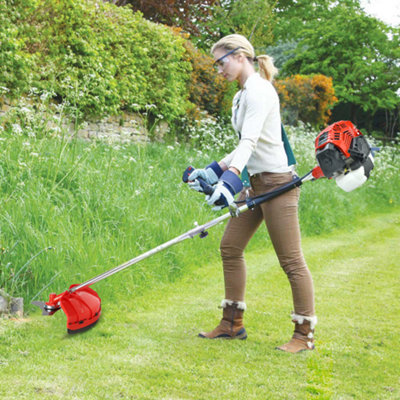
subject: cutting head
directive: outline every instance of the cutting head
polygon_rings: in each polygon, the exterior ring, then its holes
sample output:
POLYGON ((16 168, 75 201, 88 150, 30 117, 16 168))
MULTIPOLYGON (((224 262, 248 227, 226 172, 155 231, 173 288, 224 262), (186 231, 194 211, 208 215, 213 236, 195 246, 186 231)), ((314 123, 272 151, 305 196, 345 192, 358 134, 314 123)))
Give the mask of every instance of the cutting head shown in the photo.
POLYGON ((72 288, 79 285, 74 284, 66 291, 58 295, 54 294, 55 293, 50 294, 49 301, 47 302, 34 301, 32 304, 40 307, 42 311, 42 315, 49 316, 53 314, 61 308, 67 316, 67 331, 71 334, 81 332, 90 328, 97 322, 101 314, 101 300, 97 293, 92 289, 86 286, 83 287, 75 291, 71 291, 72 288))
POLYGON ((45 302, 39 301, 32 301, 31 304, 39 307, 42 311, 42 315, 45 316, 50 316, 60 309, 60 307, 50 306, 45 302))

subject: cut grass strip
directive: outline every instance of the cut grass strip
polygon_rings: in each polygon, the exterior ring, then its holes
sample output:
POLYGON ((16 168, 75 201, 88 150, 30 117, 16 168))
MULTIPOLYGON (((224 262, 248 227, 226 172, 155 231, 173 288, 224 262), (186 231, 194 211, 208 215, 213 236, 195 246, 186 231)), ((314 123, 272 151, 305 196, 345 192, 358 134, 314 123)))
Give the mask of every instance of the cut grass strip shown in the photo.
MULTIPOLYGON (((213 328, 222 314, 217 307, 223 297, 222 269, 219 264, 205 265, 171 284, 162 283, 139 295, 127 293, 123 287, 113 287, 119 293, 112 301, 108 294, 102 296, 104 313, 97 326, 84 334, 67 336, 65 318, 61 311, 47 318, 35 314, 27 321, 0 321, 0 398, 5 399, 116 399, 220 399, 231 398, 256 399, 400 399, 398 335, 400 330, 398 285, 400 276, 398 267, 400 226, 400 212, 367 217, 363 222, 353 222, 352 230, 345 229, 315 238, 306 238, 303 243, 304 252, 315 281, 317 310, 319 321, 316 331, 317 351, 291 355, 273 349, 290 338, 293 327, 288 316, 292 308, 289 285, 270 246, 265 252, 259 248, 246 255, 248 270, 246 328, 250 337, 245 341, 207 341, 196 337, 200 330, 213 328)), ((102 283, 112 287, 111 279, 102 283)), ((94 288, 102 294, 100 284, 94 288)))

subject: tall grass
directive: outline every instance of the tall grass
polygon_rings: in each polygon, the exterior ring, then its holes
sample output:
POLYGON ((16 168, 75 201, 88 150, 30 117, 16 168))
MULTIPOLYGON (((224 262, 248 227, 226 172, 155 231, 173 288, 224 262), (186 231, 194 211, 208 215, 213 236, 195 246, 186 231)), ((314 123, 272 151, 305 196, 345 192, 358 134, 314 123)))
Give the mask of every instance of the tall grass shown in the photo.
MULTIPOLYGON (((58 126, 49 129, 48 116, 26 107, 8 118, 0 129, 0 286, 15 296, 23 296, 28 304, 33 298, 46 298, 50 291, 61 292, 71 284, 83 282, 164 242, 194 227, 194 222, 203 223, 217 216, 204 203, 201 195, 189 190, 181 180, 182 173, 189 164, 202 166, 219 157, 227 150, 213 142, 216 136, 212 131, 203 131, 201 146, 193 147, 177 143, 163 144, 158 143, 142 144, 74 140, 63 135, 60 120, 58 126)), ((351 193, 344 193, 332 182, 320 182, 304 185, 300 207, 301 224, 304 235, 315 235, 346 223, 351 230, 351 219, 371 211, 383 210, 400 205, 398 148, 386 147, 376 156, 376 166, 368 183, 351 193)), ((132 296, 150 287, 156 281, 171 282, 218 256, 218 244, 224 225, 212 228, 207 239, 196 238, 162 252, 109 279, 97 284, 104 297, 132 296)), ((300 174, 314 167, 313 144, 316 134, 303 127, 289 132, 298 161, 300 174)), ((268 244, 263 227, 251 243, 250 248, 268 244)))
MULTIPOLYGON (((334 180, 321 179, 312 183, 305 183, 302 189, 300 205, 301 227, 303 235, 316 235, 324 232, 328 232, 339 227, 347 226, 351 231, 353 219, 374 212, 384 211, 389 208, 399 206, 400 202, 400 178, 399 174, 400 168, 400 148, 395 145, 384 146, 379 142, 367 136, 367 140, 371 146, 379 149, 375 154, 374 160, 375 164, 369 180, 361 187, 351 192, 347 193, 338 187, 334 180)), ((287 127, 288 135, 296 156, 299 175, 305 174, 316 165, 314 153, 314 142, 318 133, 302 125, 296 127, 287 127)))
MULTIPOLYGON (((54 280, 49 290, 62 291, 70 284, 86 280, 194 227, 195 221, 204 222, 216 216, 203 204, 202 197, 189 190, 181 180, 183 170, 195 160, 184 146, 155 144, 144 145, 71 140, 56 129, 47 136, 42 133, 47 127, 20 116, 7 124, 0 134, 0 147, 2 154, 0 161, 0 249, 0 285, 14 295, 22 295, 29 301, 50 282, 54 280)), ((123 293, 132 294, 149 286, 154 280, 173 281, 194 264, 197 256, 205 253, 206 242, 198 240, 176 249, 165 251, 124 273, 109 288, 110 293, 120 284, 123 293)), ((203 164, 207 158, 196 153, 196 161, 203 164)), ((207 256, 217 255, 216 246, 207 256)))

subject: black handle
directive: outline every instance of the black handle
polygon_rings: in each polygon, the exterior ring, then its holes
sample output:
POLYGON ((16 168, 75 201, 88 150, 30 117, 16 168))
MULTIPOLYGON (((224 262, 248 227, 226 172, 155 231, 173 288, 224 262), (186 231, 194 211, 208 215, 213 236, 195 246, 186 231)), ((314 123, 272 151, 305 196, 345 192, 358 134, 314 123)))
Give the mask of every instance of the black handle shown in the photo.
MULTIPOLYGON (((201 178, 196 178, 196 179, 199 183, 204 193, 208 195, 212 195, 214 191, 214 188, 201 178)), ((189 180, 188 178, 191 173, 193 172, 195 168, 192 166, 188 166, 184 172, 182 178, 183 182, 187 183, 189 180)))
POLYGON ((195 168, 192 166, 188 166, 184 172, 182 178, 183 182, 188 183, 188 179, 189 175, 193 172, 195 168))
POLYGON ((246 198, 246 203, 249 209, 253 209, 254 207, 280 195, 293 189, 300 186, 303 182, 301 177, 295 176, 292 181, 278 188, 266 193, 247 199, 246 198))

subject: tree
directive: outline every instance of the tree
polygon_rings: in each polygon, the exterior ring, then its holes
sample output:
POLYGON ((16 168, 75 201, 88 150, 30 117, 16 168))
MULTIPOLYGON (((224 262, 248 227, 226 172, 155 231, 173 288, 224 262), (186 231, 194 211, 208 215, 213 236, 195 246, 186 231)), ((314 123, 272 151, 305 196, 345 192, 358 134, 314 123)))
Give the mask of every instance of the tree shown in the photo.
POLYGON ((211 8, 218 0, 137 0, 104 0, 112 3, 118 6, 124 6, 128 5, 132 8, 134 12, 140 11, 146 19, 171 26, 176 26, 181 28, 187 32, 196 36, 200 34, 201 26, 206 23, 211 15, 211 8))
POLYGON ((191 40, 200 48, 208 50, 215 41, 228 34, 237 33, 242 34, 251 40, 255 48, 265 49, 272 41, 272 32, 274 25, 273 10, 276 0, 166 0, 162 1, 154 0, 103 0, 111 2, 119 6, 129 5, 133 10, 142 12, 145 18, 152 21, 178 27, 191 34, 191 40))
MULTIPOLYGON (((256 50, 262 51, 273 42, 273 34, 274 22, 273 11, 276 0, 219 0, 212 8, 212 20, 208 21, 208 29, 213 35, 209 39, 214 40, 233 33, 238 33, 243 35, 251 41, 256 50)), ((210 45, 209 40, 205 38, 206 44, 210 45)))
POLYGON ((332 9, 339 4, 348 8, 361 12, 360 0, 340 0, 340 3, 336 0, 277 0, 274 9, 274 16, 276 20, 274 27, 274 35, 275 39, 285 42, 303 38, 303 29, 314 24, 319 25, 324 24, 326 20, 330 18, 332 9))
POLYGON ((299 40, 292 40, 288 41, 279 41, 275 44, 267 47, 266 52, 268 55, 272 57, 274 61, 274 65, 279 69, 281 69, 289 59, 295 57, 295 52, 299 42, 299 40))
POLYGON ((304 74, 320 73, 332 77, 336 94, 340 101, 350 103, 352 108, 351 117, 355 123, 357 119, 356 112, 358 106, 373 117, 379 109, 393 110, 399 103, 399 95, 395 92, 399 89, 400 65, 398 61, 400 57, 399 37, 400 29, 389 27, 382 22, 365 14, 349 0, 349 4, 339 4, 318 14, 316 19, 302 26, 295 34, 301 39, 295 51, 295 56, 284 63, 283 72, 287 75, 299 73, 304 74))

